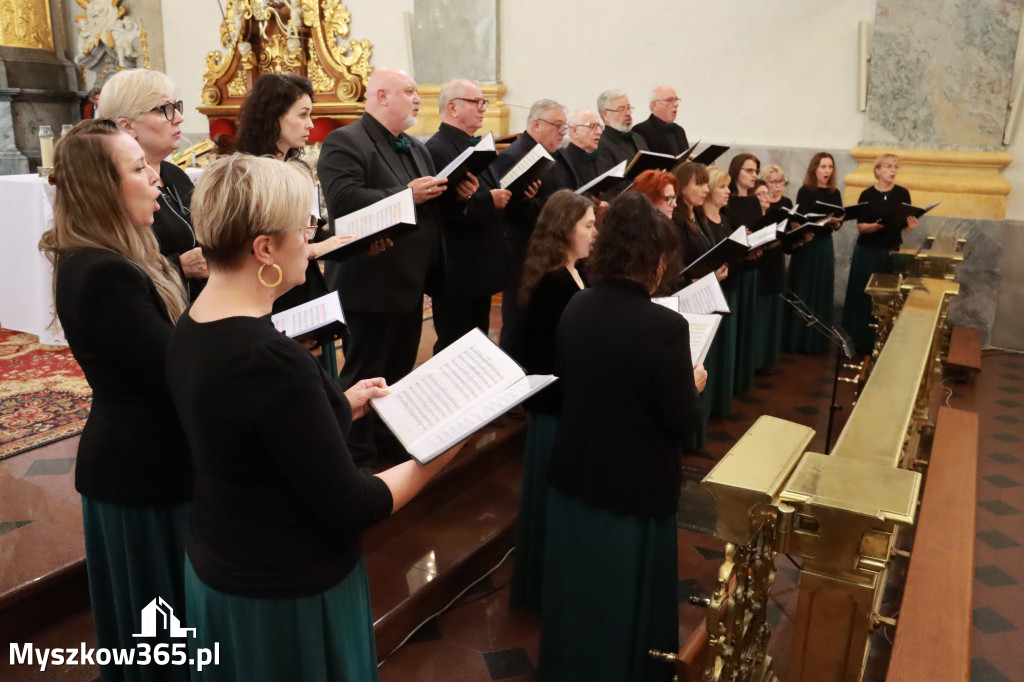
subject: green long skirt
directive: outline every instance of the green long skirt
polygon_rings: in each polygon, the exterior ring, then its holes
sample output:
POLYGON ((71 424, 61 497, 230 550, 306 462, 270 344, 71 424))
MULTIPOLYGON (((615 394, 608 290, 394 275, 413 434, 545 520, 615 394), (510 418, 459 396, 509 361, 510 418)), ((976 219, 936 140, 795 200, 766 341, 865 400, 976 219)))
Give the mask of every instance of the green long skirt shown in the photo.
POLYGON ((219 651, 218 663, 192 672, 192 682, 372 682, 378 680, 375 645, 368 585, 364 561, 360 559, 350 573, 337 585, 318 595, 293 598, 255 598, 225 594, 208 587, 196 576, 190 561, 186 560, 185 581, 189 625, 196 628, 196 638, 189 638, 189 657, 198 660, 200 648, 219 651))
POLYGON ((885 247, 868 247, 857 244, 853 253, 843 311, 843 327, 852 338, 857 353, 870 355, 873 350, 875 339, 875 330, 869 326, 873 322, 871 297, 864 291, 872 274, 892 272, 891 251, 885 247))
POLYGON ((755 369, 764 369, 773 367, 779 363, 781 354, 783 310, 784 302, 776 293, 764 293, 758 292, 755 323, 758 346, 756 355, 755 369))
POLYGON ((513 572, 510 590, 510 604, 540 611, 541 599, 544 565, 544 553, 549 486, 547 476, 552 451, 554 447, 558 424, 558 416, 537 413, 529 418, 524 458, 524 466, 517 522, 513 572))
POLYGON ((651 647, 670 652, 678 651, 677 532, 674 516, 658 519, 616 515, 587 505, 552 488, 549 498, 543 609, 539 659, 539 679, 545 682, 584 680, 591 682, 667 682, 673 675, 672 666, 649 659, 647 652, 651 647))
POLYGON ((737 317, 736 310, 738 295, 737 291, 731 289, 724 292, 732 314, 723 316, 705 362, 705 368, 708 373, 707 385, 702 395, 705 401, 705 424, 710 416, 723 416, 731 413, 732 408, 737 336, 737 317))
POLYGON ((737 294, 737 304, 732 313, 736 318, 736 346, 733 385, 734 394, 742 394, 753 386, 756 354, 759 344, 756 320, 759 285, 759 274, 756 268, 741 269, 737 266, 735 276, 739 278, 736 284, 737 294))
POLYGON ((318 359, 320 364, 330 377, 336 380, 339 374, 337 364, 336 345, 333 341, 321 345, 321 355, 318 359))
MULTIPOLYGON (((824 324, 832 325, 834 300, 834 249, 831 233, 818 237, 795 251, 791 258, 787 280, 789 289, 803 300, 824 324)), ((787 352, 822 353, 829 349, 830 341, 820 330, 810 327, 790 309, 784 317, 783 347, 787 352)))
MULTIPOLYGON (((142 642, 151 645, 185 643, 169 637, 165 629, 157 627, 157 637, 136 638, 132 635, 143 633, 142 610, 154 600, 160 598, 169 605, 184 625, 185 618, 184 575, 184 532, 187 524, 188 504, 161 506, 130 506, 95 500, 82 495, 82 502, 86 560, 90 598, 98 649, 133 649, 142 642)), ((188 666, 100 665, 102 682, 142 682, 190 679, 188 666)))

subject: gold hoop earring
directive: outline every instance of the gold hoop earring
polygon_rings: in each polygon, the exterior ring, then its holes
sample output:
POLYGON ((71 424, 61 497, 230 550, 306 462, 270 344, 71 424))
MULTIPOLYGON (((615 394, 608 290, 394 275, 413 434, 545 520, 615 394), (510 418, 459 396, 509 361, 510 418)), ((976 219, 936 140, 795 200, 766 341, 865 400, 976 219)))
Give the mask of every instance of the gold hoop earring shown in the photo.
POLYGON ((257 273, 258 280, 261 285, 267 288, 274 288, 281 284, 283 277, 283 271, 279 265, 273 263, 269 264, 276 270, 277 280, 273 283, 267 283, 263 278, 263 270, 267 264, 262 264, 257 273))

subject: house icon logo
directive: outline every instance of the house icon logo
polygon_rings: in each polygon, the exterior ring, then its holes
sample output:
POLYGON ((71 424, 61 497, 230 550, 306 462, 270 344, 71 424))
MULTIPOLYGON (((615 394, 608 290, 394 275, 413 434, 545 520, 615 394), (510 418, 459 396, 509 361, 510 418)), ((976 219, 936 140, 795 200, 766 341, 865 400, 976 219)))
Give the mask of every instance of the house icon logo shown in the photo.
POLYGON ((142 624, 142 633, 132 635, 137 638, 142 637, 156 637, 159 622, 163 630, 167 631, 171 637, 186 637, 190 635, 195 637, 196 628, 182 628, 178 618, 174 615, 173 610, 161 597, 157 597, 141 610, 142 624))

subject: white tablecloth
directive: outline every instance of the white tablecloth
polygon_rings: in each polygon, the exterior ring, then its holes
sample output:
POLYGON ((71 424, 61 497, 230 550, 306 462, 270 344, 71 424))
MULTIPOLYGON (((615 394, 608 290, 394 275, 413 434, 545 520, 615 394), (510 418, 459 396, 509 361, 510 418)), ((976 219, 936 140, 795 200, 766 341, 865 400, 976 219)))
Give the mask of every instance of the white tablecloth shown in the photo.
POLYGON ((44 179, 35 174, 0 176, 0 327, 39 335, 40 343, 67 345, 58 323, 51 327, 53 316, 52 275, 50 264, 37 248, 42 234, 52 226, 53 187, 44 179))

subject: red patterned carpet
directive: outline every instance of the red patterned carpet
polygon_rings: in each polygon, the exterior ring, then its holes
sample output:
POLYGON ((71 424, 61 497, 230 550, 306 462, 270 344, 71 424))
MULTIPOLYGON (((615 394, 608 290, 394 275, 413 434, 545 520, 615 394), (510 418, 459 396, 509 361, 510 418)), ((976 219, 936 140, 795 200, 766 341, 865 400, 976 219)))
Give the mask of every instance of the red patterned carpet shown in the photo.
POLYGON ((91 392, 82 372, 67 347, 40 345, 35 335, 0 329, 0 460, 44 444, 80 433, 87 418, 91 402, 91 392))

